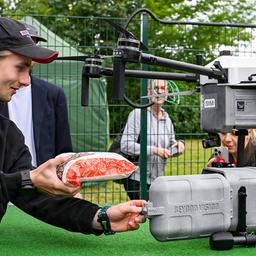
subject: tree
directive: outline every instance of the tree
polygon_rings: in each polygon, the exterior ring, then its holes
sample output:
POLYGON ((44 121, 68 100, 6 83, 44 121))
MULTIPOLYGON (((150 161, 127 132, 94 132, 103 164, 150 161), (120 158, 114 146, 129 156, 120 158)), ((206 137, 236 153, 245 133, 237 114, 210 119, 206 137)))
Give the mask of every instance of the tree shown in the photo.
MULTIPOLYGON (((247 48, 241 46, 243 42, 249 50, 255 35, 255 30, 241 27, 215 26, 183 25, 163 25, 154 21, 149 17, 149 43, 151 48, 151 52, 155 52, 158 55, 195 64, 196 54, 203 54, 204 64, 211 61, 219 55, 219 49, 224 46, 231 48, 234 54, 238 54, 242 49, 243 51, 247 48)), ((233 0, 223 1, 215 0, 211 1, 205 0, 190 1, 176 0, 171 1, 155 0, 145 0, 145 7, 149 9, 162 20, 180 21, 238 23, 245 24, 254 22, 256 17, 255 9, 255 1, 244 0, 240 1, 233 0)), ((199 110, 200 102, 199 93, 191 97, 183 97, 179 107, 176 106, 170 107, 170 114, 176 125, 177 132, 200 132, 200 116, 199 110)), ((177 82, 181 90, 190 90, 196 85, 185 83, 177 82)))
MULTIPOLYGON (((49 0, 34 0, 32 5, 30 0, 10 0, 0 2, 0 6, 3 14, 19 16, 29 14, 40 15, 40 21, 61 37, 87 55, 100 49, 100 54, 106 54, 111 55, 119 34, 103 18, 110 17, 120 24, 124 24, 127 16, 140 7, 149 8, 158 18, 173 21, 190 21, 236 23, 252 23, 256 17, 255 10, 255 1, 249 0, 190 0, 174 0, 170 1, 162 0, 117 0, 95 1, 49 0)), ((205 64, 218 56, 219 47, 226 46, 233 47, 233 51, 240 52, 241 42, 247 44, 251 42, 254 35, 251 29, 224 26, 219 27, 192 25, 162 25, 149 17, 149 43, 150 53, 185 62, 195 63, 195 56, 199 53, 203 55, 205 64)), ((180 106, 170 106, 170 113, 178 132, 191 132, 200 131, 199 123, 199 94, 192 97, 183 97, 180 106)), ((139 86, 139 80, 127 79, 126 92, 132 100, 138 99, 140 91, 139 86)), ((129 24, 128 29, 139 38, 140 34, 139 24, 140 20, 138 14, 129 24)), ((121 119, 113 114, 111 124, 115 126, 117 121, 124 123, 129 109, 123 115, 121 119)), ((178 82, 180 90, 189 90, 196 85, 178 82)), ((150 67, 155 70, 174 71, 166 68, 150 67)), ((104 65, 111 66, 111 61, 107 60, 104 65)))

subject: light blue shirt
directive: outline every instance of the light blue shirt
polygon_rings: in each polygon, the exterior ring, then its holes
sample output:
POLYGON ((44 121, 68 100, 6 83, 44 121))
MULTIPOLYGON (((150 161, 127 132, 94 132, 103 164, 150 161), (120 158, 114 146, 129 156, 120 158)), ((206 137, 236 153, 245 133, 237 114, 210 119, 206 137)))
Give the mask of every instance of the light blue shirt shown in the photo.
MULTIPOLYGON (((162 109, 163 114, 161 119, 157 118, 152 111, 148 107, 147 114, 147 183, 150 184, 155 179, 159 176, 163 176, 166 164, 166 160, 154 154, 153 153, 154 147, 169 148, 175 143, 176 143, 174 129, 172 122, 167 112, 162 109)), ((141 109, 134 109, 129 115, 121 140, 121 151, 126 154, 133 155, 140 155, 140 143, 138 143, 138 140, 140 132, 140 119, 141 109)), ((140 169, 139 168, 128 178, 140 181, 140 169)))

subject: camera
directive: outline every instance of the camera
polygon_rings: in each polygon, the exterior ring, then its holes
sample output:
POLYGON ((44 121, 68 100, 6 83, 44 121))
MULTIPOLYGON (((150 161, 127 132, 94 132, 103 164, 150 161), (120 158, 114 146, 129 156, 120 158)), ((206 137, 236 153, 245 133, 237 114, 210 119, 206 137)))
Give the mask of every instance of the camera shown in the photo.
POLYGON ((202 140, 202 144, 203 148, 204 148, 207 149, 205 148, 217 147, 221 145, 220 139, 217 133, 209 133, 208 136, 208 138, 202 140))

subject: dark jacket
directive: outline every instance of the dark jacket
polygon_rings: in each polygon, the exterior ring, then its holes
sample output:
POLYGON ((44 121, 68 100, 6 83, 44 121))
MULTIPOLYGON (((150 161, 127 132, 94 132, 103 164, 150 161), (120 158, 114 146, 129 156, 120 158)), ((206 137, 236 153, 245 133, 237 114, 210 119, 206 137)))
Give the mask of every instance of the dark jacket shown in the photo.
MULTIPOLYGON (((9 197, 10 201, 22 210, 38 219, 58 227, 61 227, 68 230, 76 232, 100 234, 102 232, 92 230, 91 223, 95 215, 99 208, 98 206, 87 201, 71 197, 63 196, 57 196, 55 197, 36 191, 32 194, 23 194, 21 190, 9 188, 5 181, 5 176, 1 174, 0 177, 0 191, 4 191, 4 198, 0 197, 0 202, 3 214, 9 197), (9 193, 6 196, 6 191, 9 193), (5 187, 8 189, 1 189, 5 187)), ((24 143, 24 138, 22 134, 13 122, 6 118, 0 115, 0 171, 2 171, 6 174, 14 173, 31 167, 31 157, 27 147, 24 143)), ((12 184, 16 183, 16 189, 20 178, 14 175, 12 180, 12 184)))
MULTIPOLYGON (((244 158, 241 164, 241 166, 245 167, 246 166, 250 166, 255 167, 256 165, 256 144, 254 142, 250 141, 249 141, 246 146, 244 150, 244 158)), ((231 163, 234 161, 232 156, 233 155, 229 154, 229 159, 231 163)))
MULTIPOLYGON (((37 165, 39 165, 61 153, 68 152, 72 152, 72 144, 68 119, 66 95, 65 95, 63 89, 46 81, 37 78, 33 76, 31 77, 32 105, 32 109, 33 127, 35 147, 37 159, 37 165)), ((9 117, 7 104, 5 104, 0 111, 4 116, 9 117)))

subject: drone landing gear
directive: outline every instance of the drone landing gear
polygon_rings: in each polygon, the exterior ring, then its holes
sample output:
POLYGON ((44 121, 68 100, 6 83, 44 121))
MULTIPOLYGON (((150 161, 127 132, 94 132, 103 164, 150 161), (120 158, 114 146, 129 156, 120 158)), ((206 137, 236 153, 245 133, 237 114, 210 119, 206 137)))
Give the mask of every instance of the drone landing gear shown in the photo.
POLYGON ((237 231, 235 232, 219 232, 212 234, 209 241, 211 249, 214 250, 228 250, 232 249, 234 245, 252 246, 256 246, 256 235, 253 233, 247 233, 246 230, 246 199, 247 195, 246 192, 246 188, 242 186, 238 191, 238 220, 237 231))
POLYGON ((255 246, 256 244, 256 235, 252 233, 252 234, 245 233, 241 232, 239 233, 223 232, 219 232, 214 234, 210 237, 210 241, 209 241, 211 249, 214 250, 228 250, 232 249, 234 245, 253 246, 255 246))

